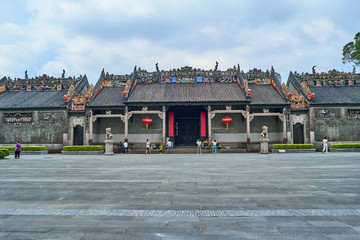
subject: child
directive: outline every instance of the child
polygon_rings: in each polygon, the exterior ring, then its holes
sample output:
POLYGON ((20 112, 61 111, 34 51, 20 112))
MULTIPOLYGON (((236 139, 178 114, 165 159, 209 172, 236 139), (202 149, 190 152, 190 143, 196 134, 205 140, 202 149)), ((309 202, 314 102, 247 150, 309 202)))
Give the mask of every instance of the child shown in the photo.
POLYGON ((149 140, 147 138, 146 141, 146 154, 149 154, 147 153, 151 154, 151 149, 150 151, 151 147, 151 144, 149 140))

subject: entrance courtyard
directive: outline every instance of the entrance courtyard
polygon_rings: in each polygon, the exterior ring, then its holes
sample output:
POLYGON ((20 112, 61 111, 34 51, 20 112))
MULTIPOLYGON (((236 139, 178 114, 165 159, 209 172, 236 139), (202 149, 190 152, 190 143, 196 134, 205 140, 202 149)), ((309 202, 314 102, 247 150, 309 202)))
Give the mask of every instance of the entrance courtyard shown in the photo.
POLYGON ((23 156, 19 159, 7 158, 0 161, 0 239, 69 239, 73 240, 88 239, 176 239, 287 239, 360 239, 360 153, 307 153, 305 154, 205 154, 201 155, 189 154, 161 154, 151 155, 137 154, 105 156, 68 156, 56 155, 34 156, 23 156))

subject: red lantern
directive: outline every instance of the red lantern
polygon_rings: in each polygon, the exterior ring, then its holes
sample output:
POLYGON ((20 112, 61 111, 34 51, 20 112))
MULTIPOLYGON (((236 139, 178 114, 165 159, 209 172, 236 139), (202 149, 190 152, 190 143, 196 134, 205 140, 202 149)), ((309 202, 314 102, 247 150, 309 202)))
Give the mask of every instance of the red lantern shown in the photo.
POLYGON ((226 130, 228 130, 228 126, 230 122, 231 123, 232 122, 232 118, 231 117, 227 117, 227 116, 223 118, 222 121, 225 125, 226 123, 226 130))
POLYGON ((148 125, 152 123, 153 120, 150 118, 147 117, 142 119, 142 123, 146 125, 146 130, 148 130, 148 125))

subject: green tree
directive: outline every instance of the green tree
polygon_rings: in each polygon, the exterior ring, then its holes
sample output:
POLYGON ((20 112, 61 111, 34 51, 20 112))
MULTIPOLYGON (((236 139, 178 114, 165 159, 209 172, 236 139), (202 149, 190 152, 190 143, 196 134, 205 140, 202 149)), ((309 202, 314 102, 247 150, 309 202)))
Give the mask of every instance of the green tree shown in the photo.
POLYGON ((354 39, 355 41, 347 43, 343 48, 343 57, 342 59, 344 64, 348 62, 352 62, 356 64, 354 65, 360 65, 360 32, 359 32, 355 35, 354 39))

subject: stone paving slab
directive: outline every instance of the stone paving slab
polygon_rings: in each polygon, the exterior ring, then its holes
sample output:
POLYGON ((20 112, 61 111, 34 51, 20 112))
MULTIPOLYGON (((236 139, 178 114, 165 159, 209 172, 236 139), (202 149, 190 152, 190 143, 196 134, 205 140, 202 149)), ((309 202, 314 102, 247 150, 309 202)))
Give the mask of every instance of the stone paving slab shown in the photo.
POLYGON ((360 171, 360 153, 323 153, 290 154, 285 155, 235 154, 198 155, 194 154, 152 155, 139 154, 104 156, 64 156, 60 155, 24 156, 18 160, 8 158, 0 161, 0 239, 208 239, 360 239, 360 171))

